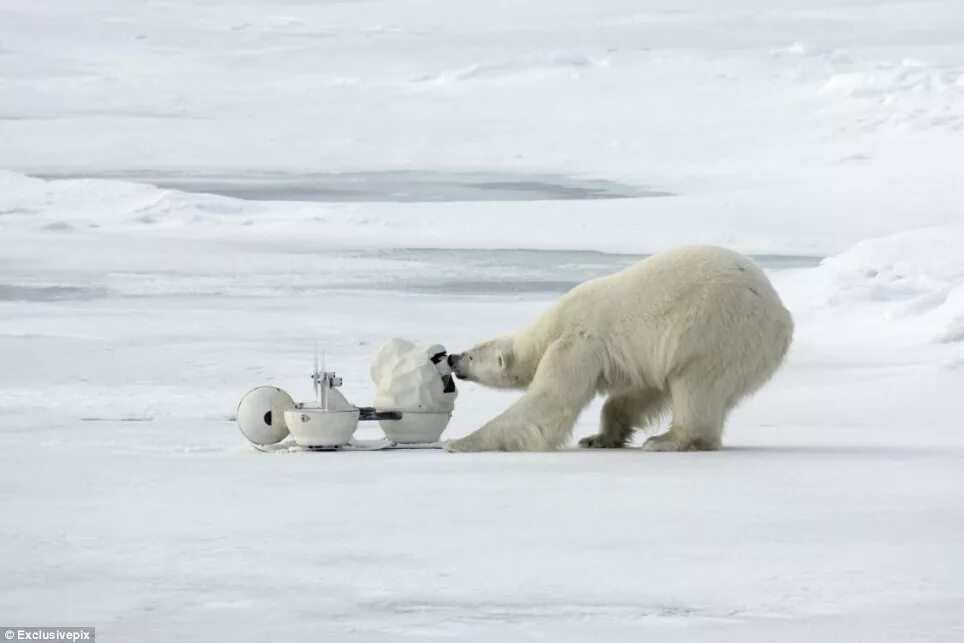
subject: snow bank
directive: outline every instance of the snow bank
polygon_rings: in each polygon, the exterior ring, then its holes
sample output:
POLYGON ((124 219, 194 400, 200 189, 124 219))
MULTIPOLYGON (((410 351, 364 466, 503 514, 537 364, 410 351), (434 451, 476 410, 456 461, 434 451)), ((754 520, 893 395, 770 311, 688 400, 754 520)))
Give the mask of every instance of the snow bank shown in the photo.
POLYGON ((964 340, 964 251, 964 225, 950 225, 913 230, 861 242, 839 255, 825 259, 817 269, 797 273, 787 283, 792 307, 803 311, 804 315, 831 314, 842 325, 880 324, 913 342, 950 343, 964 340))
POLYGON ((9 225, 37 226, 56 231, 89 228, 97 228, 119 224, 156 224, 172 226, 209 221, 228 215, 244 215, 251 208, 243 201, 210 195, 192 195, 164 189, 141 183, 102 179, 72 179, 46 180, 0 169, 0 211, 9 225))
POLYGON ((964 119, 958 108, 964 95, 964 68, 957 66, 943 66, 916 59, 909 58, 898 62, 878 62, 873 68, 860 71, 842 71, 831 76, 821 92, 841 100, 836 106, 842 110, 851 110, 860 115, 856 121, 862 129, 896 127, 909 127, 921 130, 940 128, 952 133, 960 131, 964 119))

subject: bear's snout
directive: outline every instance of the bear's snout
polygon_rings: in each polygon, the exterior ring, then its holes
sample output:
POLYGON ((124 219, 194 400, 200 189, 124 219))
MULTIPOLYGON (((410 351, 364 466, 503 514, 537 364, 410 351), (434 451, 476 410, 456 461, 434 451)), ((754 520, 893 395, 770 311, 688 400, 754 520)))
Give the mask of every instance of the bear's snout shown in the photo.
POLYGON ((450 354, 447 358, 448 365, 451 369, 453 374, 457 377, 461 379, 465 379, 465 375, 460 371, 459 366, 461 359, 461 354, 450 354))

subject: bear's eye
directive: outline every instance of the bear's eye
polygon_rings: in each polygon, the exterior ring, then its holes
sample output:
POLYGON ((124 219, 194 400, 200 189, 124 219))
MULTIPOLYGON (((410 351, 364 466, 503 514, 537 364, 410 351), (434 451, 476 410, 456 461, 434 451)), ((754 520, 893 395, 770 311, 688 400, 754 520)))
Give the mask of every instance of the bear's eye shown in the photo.
POLYGON ((504 368, 504 362, 503 357, 504 356, 500 355, 497 358, 497 362, 499 369, 504 368))

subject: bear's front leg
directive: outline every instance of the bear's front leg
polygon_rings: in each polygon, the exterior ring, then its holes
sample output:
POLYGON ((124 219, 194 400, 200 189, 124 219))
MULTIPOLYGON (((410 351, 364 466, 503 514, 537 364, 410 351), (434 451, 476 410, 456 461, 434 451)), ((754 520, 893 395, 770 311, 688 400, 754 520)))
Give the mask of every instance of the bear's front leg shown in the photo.
POLYGON ((447 441, 443 447, 450 452, 514 451, 527 450, 516 440, 511 439, 510 435, 514 433, 511 420, 499 416, 465 438, 447 441))
MULTIPOLYGON (((572 413, 560 413, 558 408, 554 409, 550 398, 544 395, 531 395, 527 393, 520 400, 476 431, 458 440, 451 440, 445 443, 446 450, 455 452, 466 453, 481 451, 549 451, 560 446, 552 437, 568 422, 572 413)), ((571 417, 571 422, 575 424, 575 417, 571 417)), ((580 412, 576 409, 575 416, 580 412)))
POLYGON ((581 409, 594 397, 603 369, 604 356, 601 345, 585 333, 561 337, 552 343, 542 358, 532 382, 523 397, 501 414, 467 437, 446 442, 446 450, 458 452, 483 451, 542 451, 558 449, 568 440, 581 409))

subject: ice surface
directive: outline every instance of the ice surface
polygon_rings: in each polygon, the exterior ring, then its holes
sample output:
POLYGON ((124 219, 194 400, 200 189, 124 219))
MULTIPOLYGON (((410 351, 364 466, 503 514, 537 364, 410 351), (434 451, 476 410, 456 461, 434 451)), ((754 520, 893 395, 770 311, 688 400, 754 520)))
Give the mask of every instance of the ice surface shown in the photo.
MULTIPOLYGON (((0 448, 0 624, 95 624, 102 640, 373 641, 599 640, 956 642, 964 638, 964 220, 964 4, 953 1, 728 0, 489 3, 335 2, 48 0, 0 5, 0 448), (436 451, 263 455, 246 444, 232 418, 242 393, 268 383, 309 402, 313 342, 323 346, 351 401, 366 405, 376 394, 367 370, 373 350, 395 335, 458 350, 528 321, 569 286, 684 241, 721 243, 754 255, 767 269, 798 323, 787 367, 730 418, 723 452, 660 455, 628 451, 458 455, 436 451)), ((516 398, 466 383, 446 437, 472 432, 516 398)), ((596 431, 598 401, 579 419, 575 438, 596 431)), ((357 437, 377 438, 379 430, 365 422, 357 437)))

